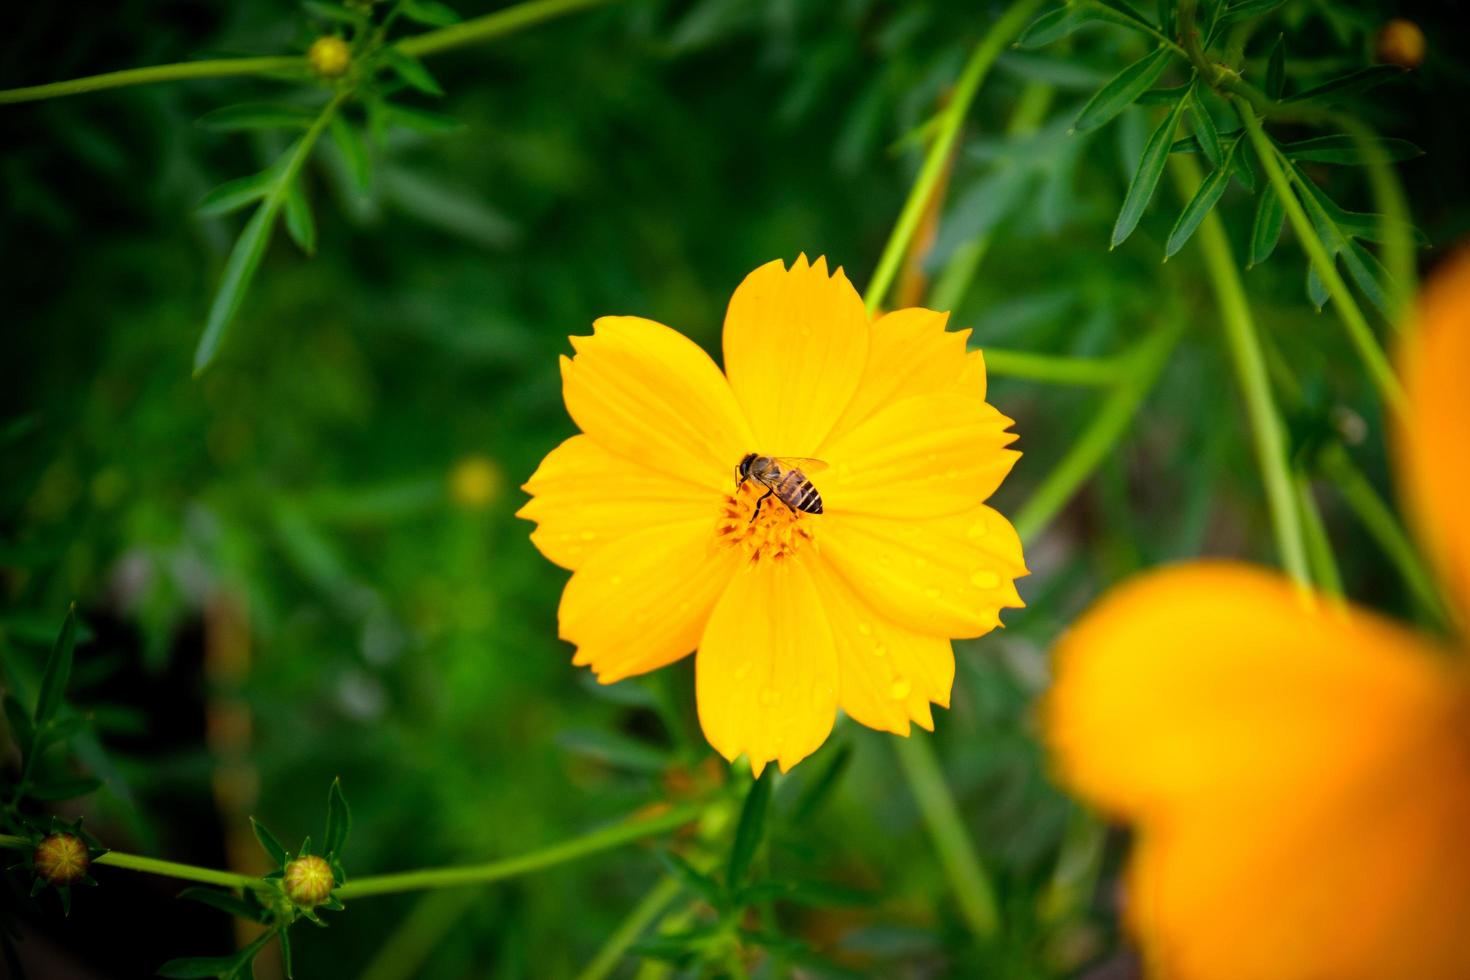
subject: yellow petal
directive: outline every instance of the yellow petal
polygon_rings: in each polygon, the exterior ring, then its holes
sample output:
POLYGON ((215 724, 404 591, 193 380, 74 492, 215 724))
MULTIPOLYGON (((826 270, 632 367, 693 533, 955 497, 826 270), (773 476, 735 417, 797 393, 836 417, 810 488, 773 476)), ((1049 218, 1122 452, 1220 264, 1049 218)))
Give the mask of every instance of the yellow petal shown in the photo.
POLYGON ((591 666, 603 684, 644 673, 684 657, 696 647, 711 610, 733 574, 740 557, 737 551, 713 546, 713 520, 701 519, 637 530, 594 552, 571 578, 564 591, 559 610, 560 637, 578 646, 574 664, 591 666))
POLYGON ((1016 438, 1005 430, 1012 423, 980 398, 956 393, 939 393, 905 399, 882 409, 817 452, 830 467, 813 478, 828 514, 841 512, 875 514, 907 519, 951 514, 972 507, 990 497, 1021 454, 1005 447, 1016 438))
POLYGON ((1010 523, 994 509, 982 504, 939 518, 907 519, 829 512, 822 519, 818 541, 822 555, 865 602, 892 621, 913 630, 946 638, 977 637, 999 625, 999 610, 1024 606, 1013 583, 1026 572, 1019 538, 1010 523))
POLYGON ((857 390, 830 438, 835 438, 889 404, 909 397, 934 393, 950 389, 983 398, 985 393, 983 360, 966 355, 966 343, 971 331, 948 332, 946 328, 949 314, 921 308, 910 308, 887 313, 872 324, 867 367, 857 390))
POLYGON ((755 270, 737 288, 729 304, 724 327, 725 366, 731 386, 750 421, 756 439, 745 449, 768 455, 810 456, 830 431, 857 388, 867 360, 869 323, 862 301, 840 269, 829 278, 824 258, 809 266, 802 255, 788 271, 778 259, 755 270))
POLYGON ((595 321, 593 336, 570 338, 577 353, 574 358, 562 358, 563 391, 569 414, 584 432, 609 451, 639 465, 704 486, 726 490, 733 481, 734 468, 753 442, 751 432, 722 374, 704 351, 684 336, 659 323, 634 317, 605 317, 595 321))
POLYGON ((567 569, 576 570, 594 551, 637 530, 674 523, 687 523, 703 519, 712 523, 720 511, 723 495, 718 491, 659 473, 631 460, 609 452, 585 434, 569 438, 547 456, 523 488, 532 498, 516 515, 538 523, 530 538, 545 557, 567 569))
POLYGON ((948 707, 955 669, 953 650, 947 638, 920 633, 895 624, 866 604, 835 571, 819 561, 812 564, 813 578, 834 635, 839 673, 839 705, 851 718, 871 728, 909 735, 911 721, 933 731, 930 703, 948 707))
POLYGON ((1433 277, 1421 300, 1416 331, 1403 359, 1410 415, 1400 434, 1400 463, 1419 523, 1419 539, 1431 550, 1466 625, 1470 627, 1470 506, 1466 505, 1470 479, 1470 382, 1470 249, 1449 260, 1433 277))
POLYGON ((1137 824, 1141 841, 1130 880, 1129 915, 1159 976, 1204 980, 1246 977, 1279 980, 1470 976, 1470 837, 1470 694, 1463 675, 1411 633, 1365 612, 1310 605, 1280 576, 1236 564, 1198 563, 1148 575, 1112 593, 1077 623, 1058 646, 1055 684, 1045 711, 1045 728, 1065 786, 1137 824))
POLYGON ((837 702, 838 670, 832 630, 810 571, 801 560, 777 560, 743 564, 711 613, 696 658, 696 690, 700 723, 711 745, 729 761, 745 753, 757 775, 769 761, 777 760, 783 772, 819 748, 833 726, 837 702))

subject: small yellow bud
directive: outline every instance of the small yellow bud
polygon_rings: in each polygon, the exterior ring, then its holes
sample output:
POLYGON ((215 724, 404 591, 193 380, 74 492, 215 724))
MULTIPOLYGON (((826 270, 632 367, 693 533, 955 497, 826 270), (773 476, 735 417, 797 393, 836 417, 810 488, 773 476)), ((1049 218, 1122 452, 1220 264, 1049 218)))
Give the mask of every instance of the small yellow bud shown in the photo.
POLYGON ((309 855, 291 861, 285 866, 284 883, 287 896, 297 905, 306 908, 312 908, 327 900, 335 884, 332 869, 325 859, 319 856, 309 855))
POLYGON ((1389 21, 1376 35, 1375 44, 1376 59, 1381 63, 1397 65, 1408 70, 1417 69, 1423 62, 1426 51, 1426 40, 1422 30, 1415 22, 1402 18, 1389 21))
POLYGON ((499 497, 503 486, 502 472, 490 458, 476 455, 464 458, 456 464, 450 475, 450 491, 454 500, 462 506, 475 509, 483 508, 499 497))
POLYGON ((86 875, 90 862, 89 850, 85 842, 74 834, 58 832, 47 835, 36 848, 33 857, 34 869, 39 876, 50 884, 59 887, 78 883, 86 875))
POLYGON ((318 38, 310 47, 307 53, 308 61, 316 72, 326 78, 336 78, 342 76, 348 69, 351 59, 350 47, 339 36, 327 35, 318 38))

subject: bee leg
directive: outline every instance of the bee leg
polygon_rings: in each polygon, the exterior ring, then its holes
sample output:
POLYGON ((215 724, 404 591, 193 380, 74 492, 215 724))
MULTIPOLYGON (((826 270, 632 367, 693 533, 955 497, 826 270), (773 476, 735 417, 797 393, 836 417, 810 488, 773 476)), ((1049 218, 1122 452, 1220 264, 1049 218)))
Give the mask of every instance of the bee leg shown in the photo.
POLYGON ((758 515, 764 500, 772 496, 775 491, 768 489, 764 495, 758 499, 748 523, 752 523, 758 515))

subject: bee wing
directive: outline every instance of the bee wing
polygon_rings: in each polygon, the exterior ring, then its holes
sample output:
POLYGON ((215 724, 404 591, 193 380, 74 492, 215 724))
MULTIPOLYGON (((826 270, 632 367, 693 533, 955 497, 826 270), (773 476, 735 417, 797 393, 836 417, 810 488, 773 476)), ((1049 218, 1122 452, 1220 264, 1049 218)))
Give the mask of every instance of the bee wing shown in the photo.
POLYGON ((784 469, 798 469, 808 475, 825 470, 829 465, 825 462, 816 458, 793 457, 773 457, 784 469))

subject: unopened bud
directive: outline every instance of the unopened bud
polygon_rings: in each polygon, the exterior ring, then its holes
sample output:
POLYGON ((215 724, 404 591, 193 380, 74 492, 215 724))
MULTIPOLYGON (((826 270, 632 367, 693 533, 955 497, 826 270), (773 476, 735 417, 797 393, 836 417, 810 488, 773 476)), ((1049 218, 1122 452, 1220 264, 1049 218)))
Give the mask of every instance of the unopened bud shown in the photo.
POLYGON ((58 887, 71 885, 81 881, 86 875, 91 860, 87 844, 79 837, 70 833, 59 832, 47 835, 37 846, 33 855, 33 863, 36 874, 50 884, 58 887))
POLYGON ((1389 21, 1377 34, 1375 40, 1375 55, 1380 63, 1397 65, 1408 70, 1417 69, 1423 62, 1426 50, 1426 41, 1423 31, 1415 22, 1401 18, 1389 21))
POLYGON ((317 73, 326 78, 338 78, 346 72, 350 64, 351 58, 350 48, 342 38, 332 35, 327 35, 318 38, 309 48, 307 54, 308 61, 317 73))
POLYGON ((326 860, 316 855, 308 855, 291 861, 286 866, 284 872, 284 884, 287 896, 297 905, 306 908, 312 908, 326 901, 335 885, 332 869, 326 860))

